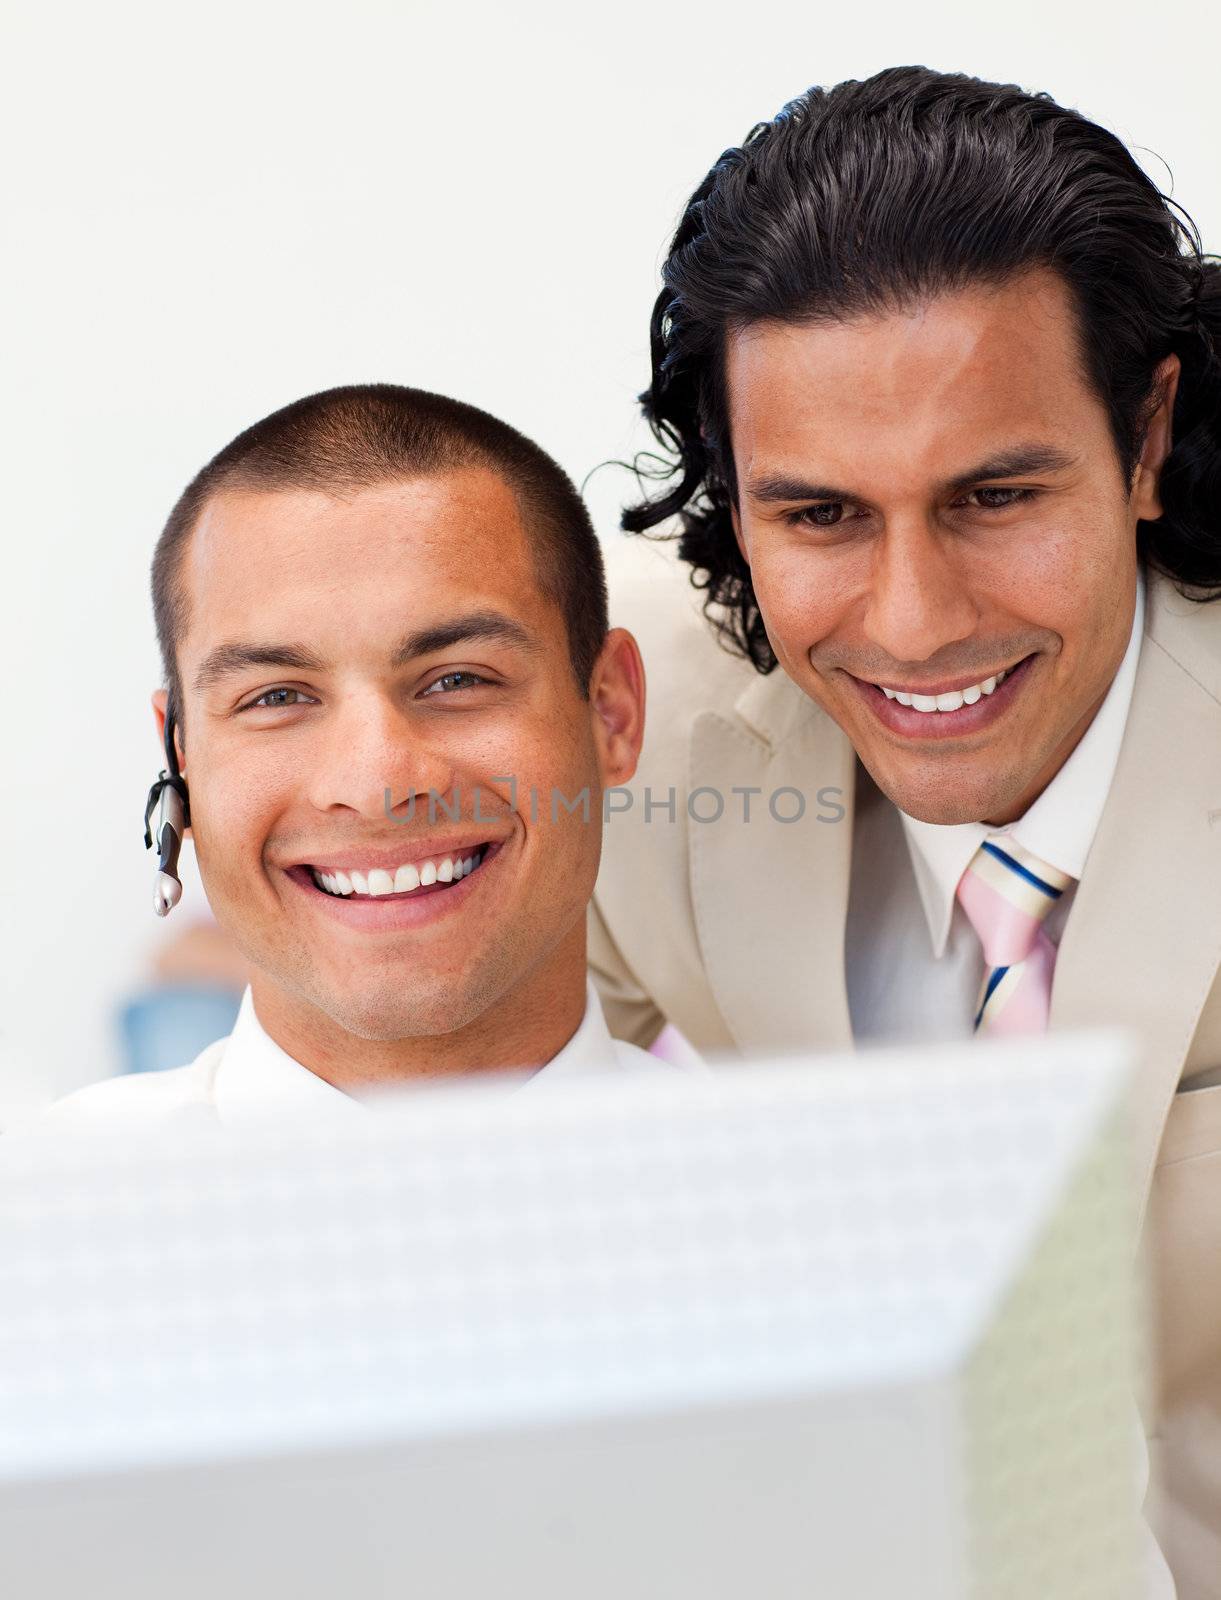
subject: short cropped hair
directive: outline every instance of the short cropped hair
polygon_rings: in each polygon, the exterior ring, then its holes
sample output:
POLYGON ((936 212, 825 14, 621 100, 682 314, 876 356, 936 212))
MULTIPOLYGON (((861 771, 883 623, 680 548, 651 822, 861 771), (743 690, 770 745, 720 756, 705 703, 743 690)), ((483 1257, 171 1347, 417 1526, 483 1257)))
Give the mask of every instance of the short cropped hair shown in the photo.
POLYGON ((658 467, 641 473, 670 485, 626 510, 622 526, 639 533, 676 518, 680 552, 725 643, 767 674, 777 663, 732 524, 737 495, 725 373, 725 346, 731 333, 759 323, 819 324, 894 311, 925 297, 979 283, 999 285, 1025 269, 1050 268, 1067 284, 1077 312, 1085 371, 1108 413, 1120 467, 1129 485, 1156 401, 1154 370, 1172 352, 1182 363, 1173 415, 1173 447, 1159 477, 1163 517, 1138 524, 1138 553, 1197 600, 1221 596, 1221 264, 1206 255, 1192 220, 1149 179, 1117 136, 1043 94, 919 67, 898 67, 866 79, 810 89, 721 155, 687 203, 668 253, 651 324, 652 371, 642 408, 665 452, 658 467))
POLYGON ((556 603, 565 619, 572 667, 582 693, 587 695, 592 671, 608 629, 606 580, 600 547, 586 507, 568 475, 540 447, 502 421, 471 405, 423 390, 387 384, 336 387, 296 401, 253 424, 222 449, 191 481, 174 507, 159 538, 152 563, 152 594, 155 622, 166 675, 181 722, 182 700, 176 650, 187 625, 187 594, 181 571, 183 550, 208 500, 227 489, 346 491, 481 466, 501 475, 518 496, 541 589, 556 603))

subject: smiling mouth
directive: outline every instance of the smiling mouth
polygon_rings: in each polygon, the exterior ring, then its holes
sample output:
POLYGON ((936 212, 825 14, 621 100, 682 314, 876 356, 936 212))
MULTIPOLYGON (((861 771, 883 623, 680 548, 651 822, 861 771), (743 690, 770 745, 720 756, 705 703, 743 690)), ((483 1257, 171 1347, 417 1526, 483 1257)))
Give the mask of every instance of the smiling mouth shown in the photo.
POLYGON ((293 875, 306 878, 320 892, 331 897, 359 902, 363 900, 419 898, 451 888, 476 872, 497 847, 489 842, 463 852, 446 854, 402 864, 393 869, 377 867, 344 870, 312 865, 293 869, 293 875))
POLYGON ((914 689, 904 689, 869 680, 861 680, 890 700, 924 715, 953 713, 974 705, 990 696, 1012 675, 1016 673, 1033 658, 1028 656, 1006 668, 975 683, 951 690, 928 694, 914 689))

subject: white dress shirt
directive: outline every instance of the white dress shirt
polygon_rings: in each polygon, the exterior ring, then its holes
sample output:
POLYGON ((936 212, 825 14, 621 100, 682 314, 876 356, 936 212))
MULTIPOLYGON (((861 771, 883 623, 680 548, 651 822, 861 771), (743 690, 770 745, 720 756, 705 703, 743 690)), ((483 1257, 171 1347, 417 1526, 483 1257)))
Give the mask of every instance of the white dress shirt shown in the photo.
MULTIPOLYGON (((978 823, 940 825, 920 821, 898 811, 860 768, 845 952, 845 972, 854 1036, 859 1040, 945 1040, 970 1036, 984 967, 980 939, 956 900, 957 883, 985 837, 1007 836, 1077 881, 1082 875, 1112 781, 1127 720, 1143 635, 1145 591, 1141 574, 1127 650, 1100 708, 1065 764, 1020 819, 997 829, 978 823)), ((1044 927, 1053 944, 1058 945, 1075 896, 1075 881, 1048 915, 1044 927)))
MULTIPOLYGON (((31 1132, 52 1132, 59 1128, 143 1124, 171 1116, 209 1116, 227 1125, 271 1113, 336 1118, 368 1114, 368 1104, 334 1087, 286 1053, 259 1023, 250 989, 246 989, 232 1034, 206 1047, 192 1063, 178 1069, 113 1078, 77 1091, 42 1113, 31 1126, 31 1132)), ((588 982, 586 1008, 578 1030, 552 1059, 529 1075, 509 1074, 519 1092, 596 1074, 644 1071, 670 1073, 684 1069, 610 1036, 597 994, 588 982)))

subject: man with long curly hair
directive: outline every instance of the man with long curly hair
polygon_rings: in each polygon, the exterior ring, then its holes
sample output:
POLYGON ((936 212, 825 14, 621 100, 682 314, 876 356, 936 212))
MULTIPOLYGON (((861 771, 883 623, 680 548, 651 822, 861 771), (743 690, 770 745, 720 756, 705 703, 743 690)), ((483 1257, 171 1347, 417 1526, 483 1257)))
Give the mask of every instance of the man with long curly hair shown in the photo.
POLYGON ((1195 229, 1112 134, 1042 95, 918 67, 807 92, 719 159, 689 201, 670 249, 652 322, 652 377, 642 401, 665 454, 624 527, 672 533, 677 560, 643 547, 619 567, 614 613, 641 639, 651 684, 650 729, 639 779, 654 801, 614 819, 593 912, 592 957, 614 1031, 646 1044, 668 1018, 702 1050, 756 1052, 1121 1023, 1140 1044, 1134 1116, 1144 1235, 1156 1282, 1157 1368, 1147 1415, 1162 1509, 1156 1522, 1183 1597, 1216 1596, 1221 1552, 1221 604, 1221 268, 1203 255, 1195 229))

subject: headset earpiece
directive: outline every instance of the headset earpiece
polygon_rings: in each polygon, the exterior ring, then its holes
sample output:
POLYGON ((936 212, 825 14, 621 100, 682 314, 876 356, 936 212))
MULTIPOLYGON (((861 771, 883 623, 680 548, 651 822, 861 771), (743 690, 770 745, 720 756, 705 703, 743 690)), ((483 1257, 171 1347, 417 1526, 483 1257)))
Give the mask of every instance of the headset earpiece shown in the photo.
POLYGON ((167 698, 164 732, 166 765, 150 789, 144 811, 144 839, 146 848, 157 847, 159 860, 154 897, 154 908, 158 916, 166 917, 181 898, 182 886, 178 873, 179 854, 189 820, 189 793, 179 768, 175 744, 176 710, 172 688, 167 698), (150 823, 154 809, 158 811, 155 834, 150 823))

